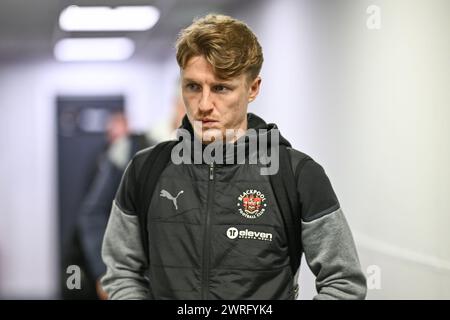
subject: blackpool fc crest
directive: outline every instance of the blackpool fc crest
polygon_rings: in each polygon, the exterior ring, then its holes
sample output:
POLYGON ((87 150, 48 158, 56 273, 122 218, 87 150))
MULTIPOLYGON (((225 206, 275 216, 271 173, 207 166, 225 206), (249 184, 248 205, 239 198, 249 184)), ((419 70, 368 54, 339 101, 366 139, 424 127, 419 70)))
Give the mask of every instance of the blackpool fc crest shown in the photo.
POLYGON ((238 202, 237 204, 239 212, 245 217, 250 219, 254 219, 261 216, 265 211, 267 205, 265 195, 261 192, 257 190, 245 190, 238 198, 238 202))

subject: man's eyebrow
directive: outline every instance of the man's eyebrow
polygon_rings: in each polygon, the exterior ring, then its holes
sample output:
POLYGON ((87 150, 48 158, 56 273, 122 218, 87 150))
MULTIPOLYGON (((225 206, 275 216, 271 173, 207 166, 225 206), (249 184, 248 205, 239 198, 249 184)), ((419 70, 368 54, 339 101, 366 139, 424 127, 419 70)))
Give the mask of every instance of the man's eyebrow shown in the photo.
POLYGON ((233 86, 234 84, 232 80, 219 80, 221 81, 216 81, 212 84, 217 85, 224 85, 233 86))
MULTIPOLYGON (((233 80, 229 79, 230 80, 221 79, 216 80, 218 81, 214 81, 210 84, 213 85, 221 85, 234 86, 233 80)), ((199 82, 196 80, 189 78, 183 78, 182 81, 184 83, 194 83, 198 84, 199 82)))
POLYGON ((192 82, 197 83, 197 81, 193 79, 189 78, 183 78, 182 81, 185 82, 192 82))

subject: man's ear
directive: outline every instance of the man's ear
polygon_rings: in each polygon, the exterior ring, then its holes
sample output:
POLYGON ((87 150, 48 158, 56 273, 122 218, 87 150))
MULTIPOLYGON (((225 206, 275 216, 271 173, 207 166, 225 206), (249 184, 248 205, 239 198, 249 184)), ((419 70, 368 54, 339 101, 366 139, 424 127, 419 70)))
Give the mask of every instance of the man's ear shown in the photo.
POLYGON ((252 102, 256 98, 259 93, 259 91, 261 83, 262 80, 260 76, 257 76, 251 83, 249 87, 249 102, 252 102))

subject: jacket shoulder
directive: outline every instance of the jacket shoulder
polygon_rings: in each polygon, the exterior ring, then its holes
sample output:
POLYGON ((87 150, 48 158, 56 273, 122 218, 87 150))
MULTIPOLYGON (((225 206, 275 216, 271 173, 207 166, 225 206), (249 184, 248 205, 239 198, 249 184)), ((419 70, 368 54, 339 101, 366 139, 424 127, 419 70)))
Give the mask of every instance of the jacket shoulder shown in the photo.
POLYGON ((125 170, 115 197, 116 203, 124 213, 135 215, 137 211, 137 201, 138 201, 136 193, 138 192, 138 180, 142 178, 142 170, 148 158, 152 153, 158 145, 154 145, 141 150, 135 153, 129 162, 125 170))
POLYGON ((297 189, 302 206, 302 220, 308 223, 335 211, 340 208, 339 201, 334 191, 330 181, 323 167, 308 155, 292 148, 289 148, 292 163, 296 181, 297 181, 297 189))
POLYGON ((292 167, 292 170, 297 176, 298 172, 299 166, 300 164, 304 164, 308 161, 315 161, 307 154, 291 147, 288 147, 287 150, 289 154, 292 167))
POLYGON ((174 140, 169 140, 167 141, 163 141, 149 147, 143 149, 136 152, 132 158, 131 163, 137 175, 141 172, 143 166, 144 166, 146 159, 154 152, 156 148, 162 144, 167 143, 170 141, 177 142, 174 140))

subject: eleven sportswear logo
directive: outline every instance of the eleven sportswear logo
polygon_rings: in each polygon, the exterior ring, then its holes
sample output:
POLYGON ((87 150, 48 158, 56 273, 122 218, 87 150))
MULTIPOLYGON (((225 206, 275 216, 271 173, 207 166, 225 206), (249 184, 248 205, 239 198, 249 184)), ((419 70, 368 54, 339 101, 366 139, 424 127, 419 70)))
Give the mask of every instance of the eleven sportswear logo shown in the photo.
POLYGON ((267 205, 265 195, 261 191, 255 190, 250 189, 243 192, 238 198, 238 202, 237 204, 239 212, 245 217, 250 219, 254 219, 259 217, 265 212, 265 208, 267 205))
POLYGON ((228 238, 231 239, 237 239, 235 238, 244 239, 249 239, 265 241, 272 241, 272 235, 273 234, 259 231, 252 231, 248 229, 242 230, 238 230, 238 229, 234 227, 229 227, 231 228, 228 228, 226 233, 228 238))

